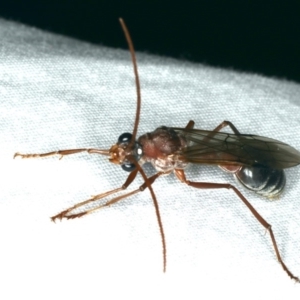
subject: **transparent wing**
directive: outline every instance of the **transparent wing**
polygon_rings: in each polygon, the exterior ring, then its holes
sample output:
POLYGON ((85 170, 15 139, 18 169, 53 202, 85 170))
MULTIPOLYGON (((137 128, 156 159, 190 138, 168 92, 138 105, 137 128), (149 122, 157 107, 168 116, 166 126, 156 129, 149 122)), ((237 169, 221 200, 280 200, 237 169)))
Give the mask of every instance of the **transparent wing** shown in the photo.
POLYGON ((215 132, 195 129, 173 128, 172 129, 182 136, 184 136, 189 145, 179 152, 180 158, 188 162, 197 163, 224 165, 243 165, 267 167, 278 169, 282 169, 292 167, 300 164, 300 152, 292 147, 286 144, 274 139, 253 135, 239 134, 241 135, 232 134, 221 132, 215 132))

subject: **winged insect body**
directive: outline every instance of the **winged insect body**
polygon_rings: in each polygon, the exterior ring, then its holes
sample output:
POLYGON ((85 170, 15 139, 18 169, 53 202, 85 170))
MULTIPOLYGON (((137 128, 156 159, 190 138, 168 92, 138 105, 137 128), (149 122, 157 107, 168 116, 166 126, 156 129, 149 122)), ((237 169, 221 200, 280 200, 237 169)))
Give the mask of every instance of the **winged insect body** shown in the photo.
POLYGON ((162 126, 153 131, 136 138, 139 121, 141 106, 140 86, 134 48, 127 29, 122 19, 119 19, 129 46, 134 70, 137 94, 137 103, 134 127, 132 133, 124 133, 119 136, 116 143, 109 149, 88 148, 61 150, 38 154, 27 154, 15 153, 14 157, 31 158, 45 157, 56 155, 62 156, 83 152, 108 156, 111 163, 121 165, 122 169, 129 172, 127 179, 119 188, 94 196, 67 209, 52 217, 52 221, 59 219, 71 219, 78 218, 110 205, 147 189, 149 190, 152 198, 161 235, 163 254, 163 270, 166 271, 166 247, 165 236, 157 200, 152 186, 156 179, 163 175, 173 172, 180 181, 192 187, 200 189, 231 189, 236 195, 248 208, 260 224, 269 232, 277 259, 286 273, 297 282, 300 282, 299 278, 293 275, 284 263, 278 248, 271 226, 255 209, 236 187, 228 183, 196 182, 188 180, 185 174, 185 168, 189 163, 218 165, 225 171, 231 173, 247 188, 266 197, 276 197, 281 193, 285 185, 286 180, 284 169, 300 165, 300 152, 285 143, 272 139, 255 135, 241 134, 231 122, 225 121, 211 131, 194 129, 194 121, 189 121, 185 128, 174 128, 162 126), (78 208, 112 195, 114 198, 105 203, 79 212, 75 212, 78 208), (123 193, 134 180, 138 173, 143 177, 144 182, 138 189, 123 193), (142 168, 144 163, 151 163, 158 172, 152 176, 148 178, 142 168), (219 131, 227 126, 231 127, 232 134, 219 131), (114 197, 114 195, 121 192, 121 194, 114 197))

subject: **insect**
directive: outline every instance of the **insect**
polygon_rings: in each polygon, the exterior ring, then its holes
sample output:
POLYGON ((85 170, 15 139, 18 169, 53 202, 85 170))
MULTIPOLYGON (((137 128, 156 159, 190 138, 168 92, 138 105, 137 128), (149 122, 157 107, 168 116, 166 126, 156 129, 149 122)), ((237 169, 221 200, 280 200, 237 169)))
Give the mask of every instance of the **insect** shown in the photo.
POLYGON ((108 156, 110 162, 119 165, 129 174, 123 185, 110 191, 96 195, 65 210, 52 217, 52 221, 59 219, 71 219, 78 218, 110 205, 147 189, 149 190, 153 201, 161 237, 163 254, 163 268, 165 272, 167 258, 165 236, 157 200, 152 185, 160 176, 169 174, 173 172, 181 182, 198 189, 231 189, 236 195, 248 208, 260 224, 269 232, 277 259, 288 276, 300 283, 299 277, 294 276, 282 260, 271 226, 255 209, 236 187, 228 183, 196 182, 187 179, 185 173, 185 167, 190 163, 218 165, 225 171, 233 174, 242 185, 258 194, 268 197, 276 197, 282 192, 286 181, 284 169, 300 164, 300 152, 285 143, 269 138, 253 135, 241 134, 231 122, 225 120, 212 131, 194 129, 194 121, 189 121, 185 128, 174 128, 162 126, 153 131, 136 138, 138 129, 141 106, 140 86, 134 47, 124 21, 119 19, 126 38, 130 51, 135 77, 137 97, 137 102, 134 127, 132 133, 124 133, 120 135, 116 143, 107 150, 95 148, 88 148, 61 150, 38 154, 27 154, 15 153, 13 157, 30 158, 39 158, 57 155, 61 157, 68 155, 83 152, 108 156), (114 198, 103 204, 77 212, 78 208, 107 197, 113 195, 114 198), (143 177, 143 183, 139 188, 129 192, 124 192, 135 179, 138 173, 143 177), (148 178, 141 167, 146 163, 151 163, 158 172, 152 176, 148 178), (234 133, 219 132, 227 125, 234 133), (120 195, 114 195, 123 191, 120 195))

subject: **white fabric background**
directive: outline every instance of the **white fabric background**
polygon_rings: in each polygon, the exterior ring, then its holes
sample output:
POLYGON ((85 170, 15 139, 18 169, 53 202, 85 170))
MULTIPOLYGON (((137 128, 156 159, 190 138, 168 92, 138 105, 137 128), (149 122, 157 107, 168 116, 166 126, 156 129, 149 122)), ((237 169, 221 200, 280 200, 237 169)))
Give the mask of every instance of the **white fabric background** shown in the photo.
MULTIPOLYGON (((109 148, 123 132, 132 130, 136 101, 132 67, 129 52, 92 45, 52 34, 11 22, 0 20, 1 49, 0 54, 0 127, 1 152, 0 232, 0 299, 28 298, 33 299, 117 299, 121 298, 146 299, 220 299, 299 299, 300 287, 290 280, 276 260, 269 236, 235 195, 229 191, 196 190, 183 185, 172 175, 160 179, 153 185, 158 199, 167 241, 167 274, 162 273, 161 241, 151 198, 148 191, 81 219, 51 223, 49 217, 78 202, 97 194, 120 186, 128 175, 118 166, 110 164, 104 156, 81 154, 66 157, 31 160, 12 159, 14 152, 35 153, 64 149, 88 147, 109 148)), ((197 128, 212 129, 224 120, 231 120, 242 133, 251 133, 278 139, 300 149, 300 85, 290 82, 210 67, 137 53, 142 91, 142 109, 139 134, 153 130, 160 125, 183 126, 191 119, 195 120, 197 128)), ((242 192, 273 227, 284 260, 294 274, 300 276, 300 171, 297 167, 287 170, 287 188, 279 201, 271 202, 241 188, 242 192)), ((192 165, 186 172, 188 177, 195 181, 228 182, 236 184, 233 178, 216 167, 192 165)), ((154 173, 152 167, 146 167, 148 174, 154 173)), ((142 183, 139 177, 132 186, 142 183)), ((121 30, 115 33, 123 38, 121 30)), ((138 50, 138 41, 132 38, 138 50)))

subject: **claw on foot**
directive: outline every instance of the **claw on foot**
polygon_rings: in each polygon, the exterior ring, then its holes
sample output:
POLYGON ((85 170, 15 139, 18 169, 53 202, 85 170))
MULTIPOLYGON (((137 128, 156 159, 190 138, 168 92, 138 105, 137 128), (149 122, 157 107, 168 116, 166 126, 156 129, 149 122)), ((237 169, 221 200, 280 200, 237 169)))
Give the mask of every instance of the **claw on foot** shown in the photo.
POLYGON ((56 219, 59 219, 61 221, 65 216, 66 218, 66 214, 70 211, 68 210, 64 210, 66 211, 63 211, 60 213, 52 217, 51 216, 51 220, 55 223, 56 219))
POLYGON ((22 158, 22 155, 21 154, 17 152, 17 153, 14 154, 13 159, 17 158, 15 157, 21 156, 22 158))

